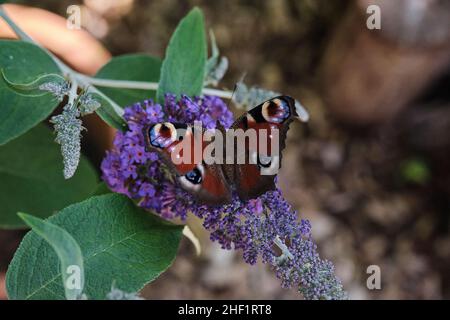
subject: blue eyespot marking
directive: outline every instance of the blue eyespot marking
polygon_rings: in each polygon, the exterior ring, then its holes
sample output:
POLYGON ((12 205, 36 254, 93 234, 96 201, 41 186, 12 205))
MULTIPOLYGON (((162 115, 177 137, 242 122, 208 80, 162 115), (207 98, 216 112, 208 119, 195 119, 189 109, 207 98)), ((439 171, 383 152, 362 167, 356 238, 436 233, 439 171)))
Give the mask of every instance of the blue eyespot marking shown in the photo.
POLYGON ((185 176, 186 179, 190 182, 194 184, 200 184, 202 181, 202 175, 199 169, 198 168, 194 168, 194 169, 188 172, 185 176))

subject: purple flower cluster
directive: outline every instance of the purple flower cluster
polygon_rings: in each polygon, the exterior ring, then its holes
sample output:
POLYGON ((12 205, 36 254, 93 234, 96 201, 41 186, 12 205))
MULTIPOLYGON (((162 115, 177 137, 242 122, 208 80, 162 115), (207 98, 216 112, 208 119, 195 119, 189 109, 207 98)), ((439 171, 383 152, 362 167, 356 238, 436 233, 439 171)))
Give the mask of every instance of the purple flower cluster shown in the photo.
POLYGON ((136 200, 139 206, 153 211, 167 219, 178 217, 185 220, 188 210, 203 220, 203 225, 211 234, 211 240, 219 242, 224 249, 242 249, 245 262, 255 264, 259 257, 265 263, 270 264, 275 270, 277 277, 281 279, 283 287, 296 286, 306 299, 343 299, 347 297, 339 280, 334 276, 334 268, 331 262, 320 259, 316 247, 311 238, 311 227, 309 221, 305 220, 298 221, 296 212, 283 197, 280 190, 268 192, 256 199, 244 203, 235 196, 230 204, 219 206, 198 205, 192 196, 179 187, 163 163, 159 161, 158 154, 145 152, 142 130, 143 126, 153 123, 164 121, 191 123, 199 119, 205 127, 214 128, 218 120, 226 128, 232 124, 233 116, 223 101, 216 97, 207 96, 192 98, 184 96, 177 102, 174 95, 166 95, 164 106, 148 101, 138 103, 125 109, 125 116, 129 130, 124 133, 118 132, 115 138, 113 148, 102 162, 103 179, 113 191, 125 194, 129 197, 136 200))

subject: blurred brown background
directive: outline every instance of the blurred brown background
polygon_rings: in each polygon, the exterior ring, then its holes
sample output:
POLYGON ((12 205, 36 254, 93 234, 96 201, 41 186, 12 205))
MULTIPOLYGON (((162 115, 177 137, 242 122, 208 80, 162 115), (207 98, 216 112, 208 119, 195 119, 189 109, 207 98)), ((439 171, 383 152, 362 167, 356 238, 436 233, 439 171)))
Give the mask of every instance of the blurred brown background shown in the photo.
MULTIPOLYGON (((214 31, 221 53, 230 59, 230 69, 220 87, 232 88, 245 72, 245 83, 289 94, 302 101, 311 114, 310 123, 291 125, 280 181, 286 197, 299 211, 300 216, 311 220, 315 239, 322 255, 335 263, 338 274, 352 299, 450 299, 450 173, 450 101, 449 96, 450 72, 450 2, 444 0, 352 1, 307 0, 227 1, 187 1, 97 0, 69 1, 43 0, 14 2, 41 7, 64 16, 70 4, 81 4, 83 26, 109 49, 113 55, 137 52, 144 52, 162 57, 170 36, 179 20, 196 4, 204 10, 207 26, 214 31), (373 264, 381 266, 382 290, 366 289, 366 267, 373 264), (372 3, 381 7, 381 31, 366 28, 367 8, 372 3)), ((296 299, 301 297, 293 290, 281 289, 278 281, 265 265, 247 266, 242 260, 240 252, 227 252, 210 243, 207 234, 200 234, 203 253, 198 258, 190 242, 183 239, 179 255, 171 269, 142 291, 145 298, 171 298, 296 299)), ((4 271, 21 235, 13 232, 0 232, 0 266, 4 271)), ((105 150, 94 149, 86 143, 88 152, 97 162, 105 150)))

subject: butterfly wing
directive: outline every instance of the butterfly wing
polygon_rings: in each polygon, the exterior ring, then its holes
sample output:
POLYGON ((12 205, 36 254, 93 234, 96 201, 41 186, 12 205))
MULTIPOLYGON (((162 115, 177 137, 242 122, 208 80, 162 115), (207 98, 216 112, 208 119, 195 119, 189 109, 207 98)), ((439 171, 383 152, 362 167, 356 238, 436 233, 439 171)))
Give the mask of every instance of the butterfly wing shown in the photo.
POLYGON ((166 123, 158 123, 144 128, 144 135, 146 143, 146 147, 148 151, 157 151, 160 155, 162 160, 176 177, 182 188, 194 195, 200 203, 213 204, 222 204, 230 202, 231 198, 231 192, 223 174, 221 167, 216 164, 207 165, 203 159, 203 151, 209 143, 205 143, 202 138, 203 131, 197 132, 193 127, 182 124, 166 123))
MULTIPOLYGON (((285 147, 285 140, 289 125, 297 115, 295 108, 295 102, 291 97, 285 96, 280 96, 271 99, 255 107, 237 119, 231 128, 234 129, 241 129, 245 132, 252 130, 256 133, 256 143, 251 143, 246 139, 244 150, 235 152, 235 154, 245 154, 245 163, 234 165, 227 164, 225 171, 235 182, 235 186, 239 197, 243 200, 253 199, 266 192, 275 189, 275 184, 274 180, 281 165, 281 152, 285 147)), ((239 142, 236 147, 239 148, 239 142)))
MULTIPOLYGON (((287 96, 280 96, 269 100, 255 107, 236 120, 230 129, 240 129, 245 133, 255 132, 256 138, 256 143, 250 143, 247 139, 240 143, 236 141, 231 144, 237 147, 230 162, 228 158, 229 153, 225 146, 229 144, 229 140, 225 143, 223 152, 226 156, 225 164, 206 164, 203 158, 203 152, 208 145, 202 138, 204 131, 198 135, 192 127, 181 124, 165 123, 155 124, 144 129, 147 150, 156 150, 170 169, 177 177, 178 182, 187 191, 196 196, 199 202, 213 205, 229 203, 231 199, 231 191, 229 186, 233 184, 241 200, 253 199, 267 191, 275 189, 274 180, 281 165, 281 152, 285 146, 286 135, 290 124, 297 115, 294 100, 287 96), (190 154, 185 154, 185 150, 191 150, 190 154), (244 155, 243 159, 239 159, 239 155, 244 155), (195 157, 199 150, 200 156, 195 157)), ((224 128, 219 129, 225 134, 224 128)))

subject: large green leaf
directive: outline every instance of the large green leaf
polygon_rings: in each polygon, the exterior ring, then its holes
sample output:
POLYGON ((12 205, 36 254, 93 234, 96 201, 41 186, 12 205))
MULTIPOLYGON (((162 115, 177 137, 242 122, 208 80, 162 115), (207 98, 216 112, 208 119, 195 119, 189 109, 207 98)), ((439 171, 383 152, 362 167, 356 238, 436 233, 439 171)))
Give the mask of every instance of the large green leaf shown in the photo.
POLYGON ((83 258, 81 250, 78 244, 70 234, 62 228, 51 223, 24 213, 19 213, 20 218, 25 221, 26 224, 32 228, 34 232, 48 242, 48 243, 54 250, 59 258, 62 277, 62 282, 64 287, 66 299, 71 300, 81 298, 84 285, 84 277, 83 258))
MULTIPOLYGON (((124 80, 150 82, 158 83, 160 76, 161 60, 158 58, 143 54, 129 54, 115 57, 108 63, 99 70, 95 77, 105 79, 124 80)), ((109 97, 122 107, 128 106, 136 102, 151 98, 155 98, 156 94, 155 91, 135 89, 126 89, 103 87, 97 86, 98 89, 109 97)))
MULTIPOLYGON (((4 144, 24 133, 49 116, 50 114, 59 103, 51 94, 47 93, 41 96, 28 96, 19 94, 9 87, 0 75, 0 145, 4 144)), ((4 40, 0 40, 0 68, 6 77, 14 83, 21 84, 30 83, 45 74, 60 74, 59 69, 48 54, 37 46, 23 41, 4 40)))
POLYGON ((179 97, 182 93, 189 96, 200 95, 202 91, 204 79, 207 50, 203 14, 198 8, 194 8, 185 18, 181 20, 172 37, 167 48, 161 71, 161 77, 157 94, 158 102, 163 102, 165 93, 171 93, 175 94, 179 97))
POLYGON ((0 227, 7 228, 25 227, 23 221, 18 218, 16 213, 20 211, 41 217, 46 217, 70 204, 80 201, 90 196, 97 186, 97 174, 87 160, 82 156, 76 173, 72 179, 65 180, 62 173, 62 158, 60 154, 59 147, 54 141, 54 136, 49 128, 44 125, 40 124, 25 134, 7 144, 0 147, 0 227))
MULTIPOLYGON (((182 227, 167 223, 153 215, 139 208, 125 196, 117 194, 109 194, 93 197, 85 201, 70 206, 48 219, 50 223, 60 226, 70 233, 80 246, 83 253, 85 274, 85 293, 89 299, 105 299, 114 282, 116 287, 128 292, 136 292, 168 268, 175 257, 181 236, 182 227)), ((24 238, 11 263, 6 276, 7 293, 10 299, 64 299, 64 290, 60 280, 61 274, 57 256, 48 244, 32 230, 24 238)))

